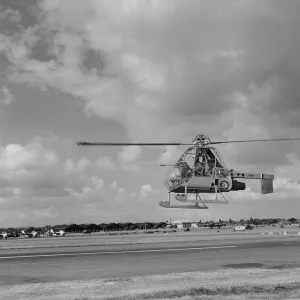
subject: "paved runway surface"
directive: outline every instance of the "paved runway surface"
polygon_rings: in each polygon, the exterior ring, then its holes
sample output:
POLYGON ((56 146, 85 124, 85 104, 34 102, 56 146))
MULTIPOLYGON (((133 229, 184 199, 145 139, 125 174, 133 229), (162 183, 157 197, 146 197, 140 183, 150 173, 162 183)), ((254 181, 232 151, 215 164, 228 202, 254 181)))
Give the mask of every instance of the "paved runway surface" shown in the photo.
POLYGON ((214 270, 228 268, 258 267, 267 268, 287 268, 300 266, 300 238, 290 237, 249 240, 214 241, 177 243, 163 243, 148 245, 120 245, 89 247, 84 247, 68 249, 59 248, 45 249, 0 250, 0 285, 26 283, 99 278, 109 278, 181 272, 214 270))

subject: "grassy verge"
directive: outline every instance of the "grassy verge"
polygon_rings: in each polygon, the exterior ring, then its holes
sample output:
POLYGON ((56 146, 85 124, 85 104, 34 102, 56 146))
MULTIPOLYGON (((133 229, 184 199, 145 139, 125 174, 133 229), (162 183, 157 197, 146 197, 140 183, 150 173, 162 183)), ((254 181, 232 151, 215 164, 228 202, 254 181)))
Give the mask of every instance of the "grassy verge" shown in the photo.
POLYGON ((35 283, 7 286, 0 287, 0 291, 1 299, 16 300, 30 299, 35 300, 144 300, 152 299, 161 300, 169 300, 173 299, 188 300, 204 300, 202 299, 213 300, 221 299, 224 300, 245 300, 253 299, 257 300, 276 299, 280 300, 285 299, 300 299, 300 269, 271 270, 269 269, 232 269, 204 272, 191 272, 161 275, 122 278, 83 280, 57 282, 35 283))
MULTIPOLYGON (((241 300, 248 299, 294 299, 300 296, 300 281, 288 284, 266 285, 254 285, 232 286, 221 288, 212 289, 203 287, 186 289, 180 290, 164 291, 141 294, 133 296, 112 297, 108 297, 104 300, 149 300, 184 299, 185 300, 194 299, 208 299, 215 300, 221 298, 219 297, 232 299, 237 298, 241 300)), ((79 298, 75 300, 87 300, 87 298, 79 298)))

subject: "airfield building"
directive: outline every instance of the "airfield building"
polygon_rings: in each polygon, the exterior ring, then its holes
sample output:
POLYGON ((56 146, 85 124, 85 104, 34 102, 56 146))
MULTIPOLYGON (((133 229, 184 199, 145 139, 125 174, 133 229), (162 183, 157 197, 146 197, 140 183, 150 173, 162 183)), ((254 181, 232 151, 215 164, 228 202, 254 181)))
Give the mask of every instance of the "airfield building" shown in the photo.
POLYGON ((188 228, 193 228, 198 227, 197 222, 190 220, 177 220, 172 222, 172 225, 176 225, 178 229, 179 228, 185 229, 188 228))

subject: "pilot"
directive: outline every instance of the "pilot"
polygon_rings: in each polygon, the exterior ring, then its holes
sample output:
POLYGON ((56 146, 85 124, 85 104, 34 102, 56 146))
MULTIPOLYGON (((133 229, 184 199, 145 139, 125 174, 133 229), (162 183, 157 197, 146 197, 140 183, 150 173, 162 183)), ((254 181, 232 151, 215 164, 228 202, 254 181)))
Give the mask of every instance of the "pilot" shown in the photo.
POLYGON ((205 154, 203 153, 199 155, 196 161, 195 166, 195 175, 198 176, 203 176, 205 173, 205 168, 206 170, 205 165, 206 165, 205 162, 206 162, 205 159, 205 154))

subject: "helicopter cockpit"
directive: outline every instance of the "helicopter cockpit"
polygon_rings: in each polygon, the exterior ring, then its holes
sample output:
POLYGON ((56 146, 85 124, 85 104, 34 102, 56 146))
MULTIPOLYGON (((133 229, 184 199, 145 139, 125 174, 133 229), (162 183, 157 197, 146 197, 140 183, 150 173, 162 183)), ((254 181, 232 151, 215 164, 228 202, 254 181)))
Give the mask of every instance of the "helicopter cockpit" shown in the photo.
POLYGON ((181 155, 177 162, 172 168, 172 169, 167 172, 165 182, 164 182, 167 189, 171 190, 170 191, 175 189, 179 187, 185 182, 186 182, 191 178, 194 176, 193 168, 194 168, 195 146, 191 146, 181 155))
POLYGON ((220 155, 217 150, 213 147, 200 147, 192 146, 187 149, 180 157, 176 164, 167 172, 165 180, 165 187, 171 191, 179 187, 184 183, 188 182, 193 176, 200 177, 198 176, 210 177, 216 175, 216 174, 226 176, 227 172, 226 173, 227 168, 220 155))
POLYGON ((194 172, 195 176, 212 176, 217 172, 227 169, 227 168, 220 155, 216 149, 212 147, 201 147, 197 149, 195 158, 194 163, 194 172))

